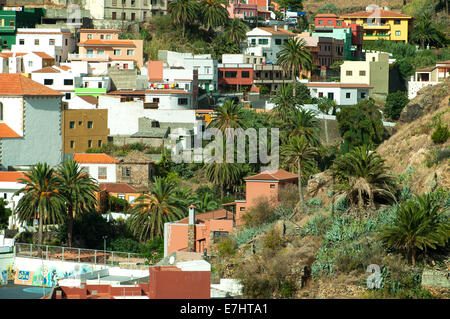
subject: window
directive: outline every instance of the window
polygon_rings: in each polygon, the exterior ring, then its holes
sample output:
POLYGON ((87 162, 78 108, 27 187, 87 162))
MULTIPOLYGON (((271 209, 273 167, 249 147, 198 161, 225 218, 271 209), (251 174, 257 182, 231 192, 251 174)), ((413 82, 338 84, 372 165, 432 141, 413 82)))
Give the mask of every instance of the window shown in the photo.
POLYGON ((98 147, 101 147, 102 145, 102 140, 98 140, 98 147))
POLYGON ((401 34, 401 31, 395 31, 395 35, 398 36, 402 35, 401 34))
POLYGON ((157 103, 161 102, 160 101, 160 99, 158 98, 154 98, 153 97, 152 102, 157 103))
POLYGON ((53 79, 44 79, 44 85, 52 85, 53 83, 53 79))
POLYGON ((134 7, 135 5, 135 0, 131 0, 131 6, 134 7))
POLYGON ((28 61, 28 66, 31 67, 33 66, 33 61, 28 61))
POLYGON ((117 18, 117 13, 116 12, 112 12, 112 20, 116 20, 117 18))
POLYGON ((100 39, 104 39, 105 36, 102 34, 100 35, 100 39))
POLYGON ((73 85, 73 79, 64 79, 64 85, 73 85))
POLYGON ((330 25, 332 24, 332 20, 328 20, 327 22, 329 26, 330 25))
POLYGON ((361 92, 361 98, 364 99, 365 99, 366 95, 366 93, 365 92, 361 92))
POLYGON ((55 45, 55 39, 49 39, 49 45, 55 45))
POLYGON ((346 72, 346 76, 352 76, 352 71, 347 70, 346 72))
POLYGON ((78 124, 80 126, 82 126, 82 121, 79 121, 78 124))
POLYGON ((282 39, 275 39, 275 44, 277 45, 281 45, 282 43, 282 39))
POLYGON ((126 199, 126 195, 124 194, 118 194, 118 198, 120 199, 124 199, 125 200, 126 199))
POLYGON ((251 44, 254 45, 256 44, 256 39, 252 38, 254 39, 251 39, 251 44))
POLYGON ((66 100, 70 100, 71 98, 71 93, 65 93, 65 98, 66 100))
POLYGON ((327 94, 328 99, 329 99, 333 100, 334 98, 334 93, 330 92, 327 94))
POLYGON ((88 140, 88 148, 91 148, 92 146, 92 140, 88 140))
POLYGON ((70 148, 74 149, 75 145, 75 141, 71 140, 70 143, 70 148))
POLYGON ((131 20, 135 20, 135 13, 131 13, 131 20))
POLYGON ((88 39, 92 39, 93 38, 92 34, 88 34, 87 37, 88 39))
POLYGON ((143 19, 145 20, 147 17, 147 13, 145 10, 143 13, 143 19))
POLYGON ((87 128, 92 128, 93 126, 93 121, 88 121, 87 124, 87 128))
POLYGON ((131 175, 131 168, 129 167, 122 167, 122 177, 130 177, 131 175))
POLYGON ((117 6, 117 0, 112 0, 112 6, 117 6))
POLYGON ((319 25, 322 25, 323 24, 323 20, 319 20, 319 25))
POLYGON ((270 188, 272 189, 275 188, 275 184, 270 184, 270 188))
POLYGON ((366 71, 365 70, 361 70, 360 72, 359 70, 359 75, 361 76, 365 76, 366 75, 366 71))
POLYGON ((100 166, 99 168, 98 166, 98 179, 107 179, 107 168, 105 167, 100 166))
POLYGON ((34 43, 35 45, 39 45, 39 39, 35 39, 34 43))
POLYGON ((346 93, 346 97, 347 99, 351 98, 351 93, 346 93))
POLYGON ((133 195, 129 195, 128 200, 129 203, 132 204, 135 202, 136 197, 133 195))
POLYGON ((68 44, 68 39, 65 39, 65 46, 69 45, 68 44))
POLYGON ((122 14, 122 20, 126 20, 126 14, 124 11, 122 14))
POLYGON ((109 40, 111 39, 111 35, 109 33, 107 36, 106 34, 106 39, 109 40))
POLYGON ((100 55, 104 55, 105 53, 106 52, 102 49, 98 49, 100 50, 97 50, 97 54, 100 55))
POLYGON ((181 105, 187 105, 188 103, 188 99, 186 98, 179 98, 178 100, 178 104, 181 105))
POLYGON ((25 44, 25 40, 23 39, 19 39, 19 45, 24 45, 25 44))
POLYGON ((218 76, 219 78, 223 78, 223 71, 218 71, 218 76))
POLYGON ((245 207, 240 207, 240 211, 244 211, 245 209, 245 207))
POLYGON ((262 39, 258 39, 258 44, 264 45, 268 44, 268 39, 264 38, 262 39))
POLYGON ((69 128, 72 129, 75 127, 75 122, 74 121, 70 121, 69 124, 69 128))
POLYGON ((133 56, 134 54, 134 50, 127 50, 127 55, 129 56, 133 56))
POLYGON ((323 92, 319 92, 318 95, 319 97, 323 97, 323 92))
POLYGON ((242 78, 249 78, 250 77, 249 72, 250 71, 242 71, 241 75, 242 73, 242 78))
POLYGON ((396 25, 400 25, 401 24, 400 20, 394 20, 394 24, 396 25))
POLYGON ((87 55, 93 55, 94 52, 93 49, 89 49, 85 52, 87 52, 87 55))
POLYGON ((98 82, 98 88, 102 88, 103 84, 102 86, 102 82, 98 82))
POLYGON ((121 55, 121 50, 119 49, 115 49, 114 51, 114 55, 121 55))
POLYGON ((225 71, 225 78, 236 78, 237 76, 237 71, 225 71))

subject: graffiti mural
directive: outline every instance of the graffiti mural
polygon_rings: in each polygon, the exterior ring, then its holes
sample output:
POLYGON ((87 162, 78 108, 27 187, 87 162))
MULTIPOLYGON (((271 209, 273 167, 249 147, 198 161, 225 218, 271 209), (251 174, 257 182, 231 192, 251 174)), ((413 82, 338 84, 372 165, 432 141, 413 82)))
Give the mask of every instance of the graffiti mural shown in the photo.
POLYGON ((17 270, 16 280, 15 283, 20 284, 36 286, 53 287, 57 285, 57 280, 66 278, 70 276, 84 274, 93 271, 93 267, 86 265, 80 265, 76 264, 72 270, 59 270, 53 266, 43 265, 39 267, 33 272, 31 271, 17 270))

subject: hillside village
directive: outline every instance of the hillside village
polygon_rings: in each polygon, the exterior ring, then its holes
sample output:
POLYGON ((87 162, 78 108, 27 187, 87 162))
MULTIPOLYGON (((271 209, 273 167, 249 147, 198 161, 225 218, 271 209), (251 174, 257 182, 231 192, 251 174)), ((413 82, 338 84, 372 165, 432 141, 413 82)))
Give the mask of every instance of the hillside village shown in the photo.
POLYGON ((419 0, 370 3, 366 1, 160 0, 0 0, 0 194, 0 299, 13 295, 1 291, 41 286, 47 293, 28 298, 61 299, 362 299, 446 299, 450 297, 450 219, 450 88, 449 10, 446 1, 419 0))

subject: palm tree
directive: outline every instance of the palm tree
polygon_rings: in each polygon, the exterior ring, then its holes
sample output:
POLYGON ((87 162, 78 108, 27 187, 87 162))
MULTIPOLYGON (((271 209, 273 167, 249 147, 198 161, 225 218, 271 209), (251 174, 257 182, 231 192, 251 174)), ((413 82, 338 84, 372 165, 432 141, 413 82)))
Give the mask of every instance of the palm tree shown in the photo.
POLYGON ((311 171, 313 167, 314 156, 316 156, 317 152, 315 148, 311 146, 307 138, 303 135, 295 135, 290 137, 288 143, 281 148, 281 154, 283 157, 285 162, 290 170, 297 171, 298 177, 298 188, 300 203, 301 207, 304 207, 304 199, 302 189, 302 184, 304 180, 305 172, 311 171))
POLYGON ((395 177, 387 171, 384 160, 375 152, 370 151, 367 146, 360 146, 353 149, 349 152, 337 158, 331 167, 332 173, 337 179, 337 188, 345 192, 347 201, 349 200, 353 208, 358 207, 361 214, 363 209, 369 207, 374 207, 376 201, 381 200, 386 201, 391 203, 396 201, 395 197, 396 189, 395 177))
POLYGON ((246 38, 246 33, 248 29, 247 25, 240 19, 238 18, 232 18, 234 19, 230 19, 229 23, 225 26, 225 36, 231 41, 239 44, 241 42, 246 38))
POLYGON ((236 189, 238 184, 241 180, 241 172, 242 174, 241 166, 236 163, 228 163, 224 160, 223 163, 219 163, 215 162, 206 164, 204 167, 204 172, 207 179, 215 185, 219 185, 221 190, 221 198, 223 198, 226 190, 232 189, 236 189))
POLYGON ((240 104, 236 104, 231 100, 226 100, 222 106, 218 106, 214 113, 213 120, 210 122, 209 127, 215 128, 219 129, 224 134, 227 128, 245 128, 245 114, 240 104))
POLYGON ((203 24, 208 30, 212 30, 218 26, 224 26, 228 19, 229 15, 226 6, 228 6, 228 2, 225 0, 203 0, 200 5, 200 11, 202 18, 203 24))
POLYGON ((444 215, 438 202, 428 193, 423 195, 418 195, 401 204, 398 208, 394 221, 392 225, 388 225, 380 231, 379 237, 382 241, 395 248, 405 250, 409 261, 415 267, 417 249, 422 250, 429 248, 435 249, 438 246, 445 246, 450 237, 450 224, 446 215, 444 215))
POLYGON ((58 188, 65 200, 67 216, 68 236, 68 246, 72 247, 73 220, 75 213, 80 213, 84 211, 95 209, 97 203, 96 194, 98 187, 93 179, 87 174, 83 172, 77 162, 73 160, 67 160, 60 166, 58 168, 56 172, 57 176, 58 188))
POLYGON ((186 25, 195 21, 199 8, 198 3, 194 0, 174 0, 168 3, 168 7, 171 17, 175 23, 182 25, 182 35, 184 39, 186 25))
POLYGON ((24 173, 25 178, 20 178, 19 182, 25 185, 24 187, 15 192, 15 196, 23 192, 23 196, 19 201, 16 210, 18 217, 21 222, 25 221, 29 221, 33 219, 39 219, 38 240, 38 244, 41 245, 43 238, 43 228, 44 220, 48 223, 59 223, 63 221, 64 203, 64 198, 61 194, 58 188, 58 182, 54 170, 46 163, 38 163, 28 172, 24 173))
POLYGON ((205 212, 218 209, 220 208, 220 204, 219 203, 214 197, 211 193, 207 192, 200 195, 194 196, 194 204, 199 212, 205 212))
POLYGON ((320 122, 316 116, 316 111, 299 108, 294 109, 290 118, 289 124, 292 129, 290 135, 290 136, 297 135, 304 135, 308 140, 311 146, 315 147, 319 147, 321 144, 319 133, 320 127, 320 122))
POLYGON ((446 41, 445 35, 444 35, 437 29, 431 16, 429 13, 424 13, 417 18, 416 23, 411 33, 411 40, 420 45, 421 49, 425 49, 426 45, 434 46, 437 47, 441 47, 446 41))
POLYGON ((143 194, 136 199, 136 205, 130 209, 131 214, 129 220, 128 219, 130 228, 139 240, 143 241, 157 237, 162 238, 164 233, 164 223, 174 221, 183 218, 185 215, 179 200, 176 197, 175 191, 176 189, 176 183, 165 178, 155 177, 152 184, 143 191, 143 194))
POLYGON ((288 84, 280 86, 276 95, 271 98, 271 102, 275 104, 275 106, 272 110, 273 114, 277 116, 284 122, 285 122, 289 119, 291 114, 295 108, 296 102, 292 93, 292 89, 288 84))
POLYGON ((281 51, 277 55, 277 64, 281 66, 286 73, 291 73, 293 82, 293 95, 295 99, 296 93, 296 78, 302 70, 311 70, 312 66, 312 56, 310 52, 306 47, 306 43, 304 39, 298 38, 289 38, 285 43, 284 41, 281 51))

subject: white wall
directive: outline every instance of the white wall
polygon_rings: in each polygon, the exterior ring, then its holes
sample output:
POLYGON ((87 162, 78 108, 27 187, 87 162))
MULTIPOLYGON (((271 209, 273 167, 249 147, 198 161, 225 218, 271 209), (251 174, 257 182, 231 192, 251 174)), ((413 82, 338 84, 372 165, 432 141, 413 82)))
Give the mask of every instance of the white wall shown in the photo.
POLYGON ((22 97, 0 97, 0 101, 3 105, 3 123, 5 123, 18 134, 23 137, 23 107, 24 103, 22 97))
POLYGON ((408 81, 408 99, 410 99, 410 100, 416 97, 419 90, 426 86, 431 85, 435 85, 439 83, 440 82, 433 82, 415 81, 408 81))
POLYGON ((116 164, 92 164, 80 163, 79 166, 83 168, 84 167, 88 168, 89 170, 89 175, 97 181, 101 183, 116 183, 116 164), (106 167, 106 171, 107 177, 106 179, 98 179, 99 175, 98 175, 100 166, 101 167, 106 167))
POLYGON ((192 94, 154 94, 150 93, 145 96, 145 102, 153 102, 153 98, 159 98, 159 102, 158 109, 162 110, 181 109, 193 109, 192 100, 192 94), (187 105, 179 105, 179 99, 187 99, 187 105))

